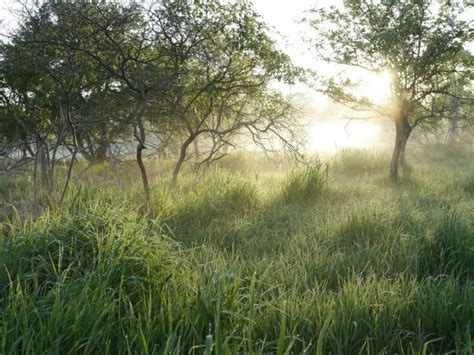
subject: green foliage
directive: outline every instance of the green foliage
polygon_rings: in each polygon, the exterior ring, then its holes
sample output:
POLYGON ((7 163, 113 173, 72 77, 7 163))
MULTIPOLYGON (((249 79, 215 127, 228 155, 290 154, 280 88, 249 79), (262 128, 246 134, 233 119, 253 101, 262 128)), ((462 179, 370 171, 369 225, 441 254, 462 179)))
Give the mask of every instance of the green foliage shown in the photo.
POLYGON ((224 148, 235 147, 243 134, 262 147, 279 140, 284 147, 294 150, 298 148, 300 139, 293 115, 296 111, 290 99, 272 87, 275 81, 291 84, 301 77, 301 70, 294 67, 289 56, 279 50, 265 23, 248 2, 225 3, 219 0, 199 2, 173 1, 155 2, 151 8, 137 2, 127 4, 99 2, 47 2, 39 4, 27 4, 19 20, 23 24, 12 31, 8 41, 0 42, 0 92, 9 94, 0 95, 0 131, 2 150, 23 154, 21 162, 37 161, 41 185, 52 201, 58 186, 55 182, 56 161, 72 152, 71 166, 79 156, 94 164, 117 156, 129 157, 132 143, 136 148, 136 155, 147 200, 150 194, 147 173, 142 160, 142 150, 152 150, 164 155, 178 151, 172 184, 176 186, 177 177, 193 143, 202 143, 207 153, 195 156, 206 164, 222 158, 224 148))
POLYGON ((445 108, 439 95, 453 89, 450 85, 454 69, 463 78, 460 82, 469 78, 473 59, 464 53, 463 45, 471 40, 472 33, 469 28, 469 22, 461 19, 468 6, 460 1, 445 2, 439 7, 436 1, 410 1, 398 0, 377 2, 377 1, 346 0, 343 7, 313 7, 304 21, 314 30, 313 36, 310 40, 320 58, 339 65, 346 65, 373 73, 379 73, 385 70, 390 71, 394 93, 389 105, 373 102, 372 98, 361 96, 351 90, 357 87, 348 71, 340 75, 333 75, 322 82, 323 91, 335 100, 359 109, 362 107, 390 117, 396 121, 407 115, 411 125, 416 126, 422 121, 439 120, 444 118, 443 114, 424 116, 426 102, 432 104, 430 108, 442 112, 445 108))

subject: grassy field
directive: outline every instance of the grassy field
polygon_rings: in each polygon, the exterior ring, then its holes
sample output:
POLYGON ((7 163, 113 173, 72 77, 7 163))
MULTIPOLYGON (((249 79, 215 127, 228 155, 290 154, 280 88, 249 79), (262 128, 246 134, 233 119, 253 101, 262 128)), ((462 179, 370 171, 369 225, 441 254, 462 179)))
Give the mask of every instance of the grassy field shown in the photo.
POLYGON ((0 180, 0 198, 2 218, 0 260, 0 352, 38 354, 100 353, 179 354, 291 353, 328 354, 384 354, 473 353, 474 347, 474 151, 437 146, 409 151, 410 164, 397 184, 388 182, 388 154, 351 150, 341 151, 325 164, 317 163, 295 169, 243 154, 225 160, 202 177, 187 171, 181 178, 178 192, 169 193, 169 165, 154 162, 151 206, 145 206, 136 172, 124 171, 120 179, 115 178, 102 167, 95 167, 72 185, 64 205, 31 219, 27 197, 32 185, 26 180, 0 180))

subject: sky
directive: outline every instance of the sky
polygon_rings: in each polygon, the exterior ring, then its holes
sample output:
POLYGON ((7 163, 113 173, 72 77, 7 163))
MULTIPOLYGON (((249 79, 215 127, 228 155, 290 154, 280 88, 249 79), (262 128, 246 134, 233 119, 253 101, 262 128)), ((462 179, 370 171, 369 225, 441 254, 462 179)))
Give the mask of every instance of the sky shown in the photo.
POLYGON ((330 5, 341 6, 344 0, 253 0, 254 9, 261 15, 268 24, 278 31, 283 39, 280 39, 288 54, 290 54, 296 65, 308 67, 313 66, 314 60, 307 49, 307 45, 303 43, 302 37, 305 35, 306 26, 297 22, 304 16, 306 11, 317 5, 332 6, 330 5))
MULTIPOLYGON (((271 27, 273 35, 279 44, 280 48, 286 53, 290 55, 295 65, 310 69, 317 69, 324 65, 325 70, 336 70, 326 63, 316 63, 315 56, 308 48, 308 44, 304 42, 303 38, 308 35, 308 28, 305 24, 298 23, 304 16, 306 11, 317 5, 319 6, 323 4, 327 6, 336 5, 341 5, 344 0, 294 0, 290 1, 280 0, 253 0, 254 9, 261 15, 267 24, 271 27)), ((291 88, 283 87, 282 91, 298 92, 302 92, 323 104, 327 101, 320 95, 303 85, 297 85, 291 88)))
POLYGON ((15 25, 16 22, 10 11, 11 10, 18 6, 18 2, 13 0, 0 0, 0 18, 2 21, 2 30, 6 26, 7 28, 15 25))
MULTIPOLYGON (((304 16, 304 12, 316 4, 314 0, 299 0, 287 1, 281 0, 277 1, 267 0, 253 0, 254 8, 274 30, 279 32, 280 42, 287 53, 291 55, 296 65, 307 67, 311 67, 314 61, 311 55, 308 51, 302 39, 304 29, 304 25, 296 23, 304 16)), ((322 0, 328 4, 336 2, 332 0, 322 0)))

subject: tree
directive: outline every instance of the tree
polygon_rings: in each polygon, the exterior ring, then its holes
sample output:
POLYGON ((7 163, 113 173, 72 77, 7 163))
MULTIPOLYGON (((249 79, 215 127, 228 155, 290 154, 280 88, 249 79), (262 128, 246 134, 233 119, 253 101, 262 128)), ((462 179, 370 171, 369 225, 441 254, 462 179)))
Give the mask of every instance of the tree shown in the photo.
POLYGON ((164 92, 176 77, 176 68, 171 68, 167 48, 162 48, 163 42, 156 38, 149 22, 145 20, 143 9, 137 4, 133 3, 128 6, 117 4, 106 5, 98 4, 75 5, 75 12, 66 7, 64 14, 67 19, 69 33, 79 41, 73 44, 62 42, 58 44, 68 47, 70 50, 86 54, 95 61, 97 71, 102 71, 108 74, 111 80, 116 82, 121 87, 120 91, 128 97, 128 114, 124 117, 125 123, 133 129, 133 134, 137 142, 136 153, 136 158, 141 174, 146 200, 150 199, 150 192, 148 179, 143 157, 143 151, 146 147, 146 134, 144 118, 149 107, 152 95, 158 95, 164 92), (93 29, 88 36, 77 36, 75 29, 73 17, 77 18, 80 24, 93 29))
POLYGON ((297 145, 295 139, 297 127, 293 114, 295 110, 290 102, 270 89, 271 83, 276 80, 293 82, 301 72, 293 66, 288 56, 276 49, 274 41, 269 38, 267 27, 247 3, 224 4, 218 1, 209 1, 202 5, 190 5, 186 12, 190 16, 187 28, 190 32, 188 36, 200 39, 191 50, 192 54, 182 64, 182 74, 174 89, 175 101, 172 105, 171 115, 177 119, 176 129, 182 131, 180 152, 173 172, 172 187, 176 187, 177 178, 188 152, 188 148, 199 139, 208 149, 201 162, 208 164, 222 157, 223 148, 234 145, 230 137, 245 134, 250 135, 255 142, 264 148, 263 139, 268 140, 271 134, 293 150, 297 145), (274 106, 270 110, 269 102, 274 106))
MULTIPOLYGON (((98 115, 94 114, 94 121, 88 120, 88 111, 91 99, 96 98, 99 92, 107 91, 108 78, 95 71, 94 64, 89 57, 80 52, 68 49, 82 36, 87 35, 89 30, 83 26, 75 26, 76 36, 71 36, 66 27, 76 24, 63 16, 64 8, 58 4, 46 3, 37 8, 31 9, 23 14, 24 21, 21 27, 10 36, 10 41, 2 44, 2 59, 0 68, 2 93, 2 107, 7 119, 15 123, 24 138, 23 142, 30 156, 34 158, 33 180, 36 188, 37 169, 39 170, 40 186, 46 187, 50 195, 55 189, 55 168, 58 160, 65 157, 68 150, 71 154, 66 180, 59 200, 60 204, 66 192, 77 155, 82 153, 86 156, 94 149, 90 143, 86 151, 81 143, 84 137, 91 137, 98 128, 104 125, 96 125, 98 115)), ((6 136, 9 132, 2 131, 6 136)))
POLYGON ((346 0, 343 10, 336 7, 313 9, 304 21, 310 25, 315 32, 312 42, 320 59, 343 66, 373 73, 388 71, 391 76, 391 99, 389 105, 382 105, 366 97, 362 97, 353 92, 355 84, 348 72, 322 80, 322 91, 336 101, 360 111, 373 111, 389 118, 395 123, 396 135, 389 175, 395 180, 398 176, 399 166, 404 165, 406 145, 413 129, 433 120, 442 120, 445 116, 446 108, 444 104, 446 97, 456 97, 461 101, 469 101, 471 98, 461 97, 451 90, 450 78, 453 73, 471 76, 472 60, 458 55, 473 35, 469 22, 460 19, 466 7, 459 1, 450 1, 444 2, 421 0, 346 0))
MULTIPOLYGON (((1 45, 2 59, 0 70, 2 93, 2 108, 4 120, 9 121, 16 128, 11 132, 18 132, 23 141, 25 150, 35 161, 33 173, 33 179, 36 188, 37 175, 39 175, 39 186, 46 189, 51 193, 54 188, 54 172, 57 152, 62 143, 64 126, 61 122, 59 107, 55 94, 60 91, 51 74, 50 57, 51 53, 50 49, 37 46, 29 46, 24 43, 33 33, 29 27, 30 23, 25 23, 10 43, 1 45)), ((7 137, 9 132, 1 131, 7 137)))
MULTIPOLYGON (((75 100, 78 104, 75 113, 80 114, 76 123, 71 117, 72 112, 70 92, 66 94, 68 105, 66 109, 66 121, 73 144, 71 163, 68 174, 69 178, 75 156, 81 149, 84 156, 91 158, 104 155, 104 151, 111 143, 105 134, 119 135, 130 129, 137 142, 136 157, 142 178, 146 199, 150 196, 148 179, 143 158, 143 151, 146 147, 146 115, 151 105, 159 105, 172 83, 177 77, 177 65, 173 62, 176 46, 170 45, 167 34, 157 31, 143 7, 135 3, 131 5, 55 2, 45 4, 25 14, 25 25, 15 36, 24 36, 25 31, 29 34, 24 41, 25 45, 34 48, 44 48, 55 53, 45 58, 46 66, 61 68, 71 62, 71 58, 79 60, 87 64, 83 75, 91 80, 87 86, 76 86, 74 90, 75 100), (110 102, 118 102, 118 97, 124 101, 115 109, 104 115, 103 107, 111 108, 110 102)), ((82 74, 81 67, 73 63, 68 74, 75 79, 82 74)), ((178 32, 179 23, 174 23, 166 30, 178 32)), ((43 74, 46 80, 55 79, 52 71, 43 74)), ((21 56, 26 50, 15 45, 21 56)), ((50 95, 53 99, 58 99, 58 95, 50 95)), ((68 80, 58 80, 62 84, 68 80)), ((63 75, 60 79, 68 79, 63 75)))

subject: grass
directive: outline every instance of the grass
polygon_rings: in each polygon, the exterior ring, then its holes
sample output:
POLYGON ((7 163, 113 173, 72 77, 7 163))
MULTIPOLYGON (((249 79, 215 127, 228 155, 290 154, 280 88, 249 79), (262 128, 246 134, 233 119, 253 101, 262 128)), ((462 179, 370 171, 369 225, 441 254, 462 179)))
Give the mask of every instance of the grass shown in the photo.
POLYGON ((287 203, 314 203, 319 199, 327 186, 328 173, 328 169, 327 165, 318 161, 313 161, 303 168, 293 169, 282 183, 281 192, 282 200, 287 203))
MULTIPOLYGON (((388 158, 385 154, 345 150, 326 164, 317 163, 296 169, 267 162, 263 169, 255 158, 237 157, 234 166, 230 157, 201 177, 189 171, 182 178, 178 193, 168 192, 169 181, 158 172, 152 184, 152 201, 149 211, 144 206, 140 183, 111 182, 105 170, 97 167, 91 175, 73 183, 64 205, 33 219, 27 212, 29 183, 18 179, 0 181, 0 192, 4 202, 14 206, 17 213, 3 212, 0 282, 0 352, 33 354, 118 353, 162 354, 307 353, 316 354, 381 353, 418 354, 474 351, 474 218, 472 186, 474 164, 468 151, 449 152, 449 160, 439 158, 437 148, 410 152, 410 168, 396 185, 390 184, 386 174, 388 158)), ((135 181, 134 173, 126 171, 128 181, 135 181)))
POLYGON ((356 175, 367 174, 372 174, 385 170, 390 161, 390 156, 382 152, 368 150, 345 148, 339 151, 333 162, 333 167, 335 171, 344 174, 356 175))

